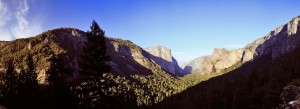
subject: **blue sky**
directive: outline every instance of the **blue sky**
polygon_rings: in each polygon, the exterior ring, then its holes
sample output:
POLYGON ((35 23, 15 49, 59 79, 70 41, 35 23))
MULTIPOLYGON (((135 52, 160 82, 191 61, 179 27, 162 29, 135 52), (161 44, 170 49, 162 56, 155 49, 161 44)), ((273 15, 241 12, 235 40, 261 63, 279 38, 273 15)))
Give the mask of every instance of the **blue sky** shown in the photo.
POLYGON ((0 40, 12 40, 16 38, 21 38, 35 35, 47 30, 62 27, 71 27, 78 28, 85 31, 88 30, 92 20, 96 20, 108 36, 130 40, 143 48, 156 45, 162 45, 172 49, 172 52, 175 58, 180 61, 187 61, 205 55, 211 54, 214 48, 225 48, 232 49, 241 47, 251 42, 260 37, 262 37, 278 26, 286 23, 296 16, 300 15, 300 0, 0 0, 0 40))

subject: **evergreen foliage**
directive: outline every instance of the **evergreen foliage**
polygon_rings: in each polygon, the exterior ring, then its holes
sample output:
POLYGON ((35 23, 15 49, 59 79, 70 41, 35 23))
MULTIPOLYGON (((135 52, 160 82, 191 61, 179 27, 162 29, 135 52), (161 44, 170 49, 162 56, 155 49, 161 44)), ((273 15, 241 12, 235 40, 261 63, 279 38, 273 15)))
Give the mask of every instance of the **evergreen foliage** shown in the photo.
POLYGON ((110 66, 106 63, 111 60, 110 56, 106 56, 106 50, 105 33, 99 26, 96 22, 97 21, 93 21, 91 26, 90 29, 92 30, 87 32, 87 40, 83 49, 82 60, 83 58, 82 64, 81 62, 82 68, 81 74, 84 75, 88 75, 87 80, 86 80, 79 86, 77 86, 81 88, 77 88, 79 95, 83 95, 79 97, 80 101, 80 104, 79 102, 81 108, 107 108, 111 107, 110 102, 110 97, 105 94, 104 91, 115 84, 110 81, 105 81, 104 74, 110 72, 110 66))
POLYGON ((87 40, 83 49, 82 59, 83 57, 82 66, 83 70, 81 71, 84 73, 86 73, 92 76, 97 79, 97 78, 103 76, 101 75, 110 71, 110 66, 106 63, 111 60, 110 56, 107 56, 106 53, 106 48, 107 50, 105 39, 105 33, 99 26, 96 22, 97 21, 93 21, 91 27, 90 26, 91 31, 88 31, 86 36, 87 40))
POLYGON ((244 64, 240 67, 230 72, 223 75, 218 76, 191 87, 184 91, 173 96, 167 98, 163 101, 156 105, 150 108, 161 108, 161 109, 166 107, 174 109, 180 109, 184 108, 195 109, 201 108, 210 109, 274 109, 278 107, 283 103, 280 98, 280 95, 284 86, 291 84, 295 85, 299 84, 300 72, 300 54, 300 48, 298 48, 293 51, 275 59, 271 59, 271 55, 266 55, 252 61, 248 62, 244 64))
POLYGON ((0 101, 4 103, 2 104, 5 106, 9 106, 16 107, 13 104, 14 101, 16 101, 18 92, 18 85, 17 87, 18 76, 15 70, 15 68, 13 63, 11 60, 7 62, 6 63, 7 68, 5 74, 3 76, 3 84, 1 84, 1 97, 0 101))
POLYGON ((2 75, 1 80, 3 81, 0 85, 0 103, 10 108, 25 108, 23 107, 30 108, 37 108, 38 104, 37 104, 39 93, 39 89, 36 72, 35 71, 35 65, 33 62, 30 53, 26 59, 25 58, 27 69, 21 68, 19 73, 16 72, 15 69, 14 65, 12 61, 8 61, 6 65, 7 65, 6 72, 2 75), (19 105, 14 105, 17 104, 19 105))
MULTIPOLYGON (((62 53, 68 53, 68 49, 62 49, 61 44, 54 42, 55 38, 47 40, 40 39, 52 36, 56 32, 60 32, 60 29, 49 31, 35 39, 16 40, 15 42, 8 42, 7 47, 0 52, 0 57, 2 61, 6 61, 5 66, 5 71, 0 73, 0 104, 12 109, 17 108, 70 108, 74 109, 79 108, 132 108, 171 108, 175 109, 188 108, 225 109, 248 109, 252 108, 259 109, 263 109, 276 108, 281 103, 280 94, 283 87, 288 84, 299 85, 300 72, 300 50, 299 48, 290 53, 276 59, 272 60, 269 55, 260 58, 243 64, 239 62, 228 68, 219 71, 215 70, 210 74, 189 74, 182 77, 174 77, 161 70, 159 66, 154 65, 150 67, 151 74, 147 75, 132 75, 126 77, 111 74, 109 63, 111 59, 106 53, 106 49, 105 33, 94 20, 92 23, 91 30, 87 32, 87 39, 83 48, 82 58, 79 59, 80 65, 80 78, 70 83, 68 81, 72 71, 65 65, 62 53), (44 85, 38 85, 36 70, 50 67, 46 70, 48 84, 44 85), (29 42, 35 47, 26 47, 29 42)), ((129 41, 115 40, 119 43, 133 50, 143 50, 129 41)), ((67 29, 68 33, 74 29, 67 29)))
POLYGON ((74 98, 73 95, 70 89, 71 86, 69 85, 68 84, 66 80, 71 73, 71 71, 66 68, 64 66, 62 61, 58 59, 58 56, 53 53, 55 52, 51 52, 51 57, 49 58, 50 66, 46 73, 48 78, 48 85, 43 89, 44 91, 42 92, 46 94, 45 95, 44 97, 48 99, 46 101, 45 99, 44 105, 48 107, 46 108, 70 108, 75 109, 77 108, 75 96, 74 98))
POLYGON ((17 84, 18 82, 18 89, 16 89, 20 92, 18 94, 19 102, 19 107, 24 107, 37 108, 37 104, 35 104, 38 100, 39 90, 38 79, 37 81, 36 67, 31 54, 28 54, 25 61, 26 61, 26 63, 27 69, 21 68, 21 70, 19 74, 17 84))

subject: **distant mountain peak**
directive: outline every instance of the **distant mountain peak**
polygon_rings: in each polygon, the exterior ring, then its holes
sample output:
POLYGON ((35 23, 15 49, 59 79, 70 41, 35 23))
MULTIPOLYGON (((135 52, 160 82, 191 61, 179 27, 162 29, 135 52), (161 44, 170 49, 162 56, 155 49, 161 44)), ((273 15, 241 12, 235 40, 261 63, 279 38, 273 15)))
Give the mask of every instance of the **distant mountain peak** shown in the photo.
POLYGON ((157 57, 159 57, 167 61, 172 62, 172 58, 171 49, 165 47, 160 45, 156 45, 158 46, 154 46, 145 48, 143 49, 145 50, 151 54, 157 57))
POLYGON ((185 69, 192 69, 191 72, 198 73, 214 73, 211 71, 216 71, 228 68, 236 64, 241 62, 244 63, 248 61, 252 60, 258 57, 266 55, 270 55, 272 59, 276 58, 295 49, 295 48, 300 46, 300 31, 299 33, 300 27, 300 16, 294 18, 286 24, 284 25, 279 26, 270 32, 265 36, 256 40, 255 41, 251 43, 246 45, 245 47, 233 50, 229 50, 222 48, 215 48, 213 53, 212 54, 212 55, 207 56, 202 59, 197 58, 190 62, 184 70, 184 71, 188 71, 185 69))
POLYGON ((225 48, 214 48, 213 54, 218 53, 225 52, 227 52, 230 51, 225 48))
POLYGON ((292 35, 296 34, 298 29, 300 28, 299 23, 300 25, 299 19, 300 21, 300 16, 293 18, 287 25, 287 29, 288 27, 287 31, 288 35, 292 35))
MULTIPOLYGON (((34 37, 29 38, 19 39, 12 41, 0 42, 0 72, 3 72, 5 70, 3 64, 6 59, 15 58, 13 59, 22 60, 29 53, 33 54, 34 61, 37 65, 37 70, 39 83, 43 84, 47 83, 47 76, 46 72, 50 65, 48 59, 50 56, 49 52, 51 51, 55 53, 64 63, 65 67, 70 68, 73 72, 71 76, 67 79, 70 81, 75 80, 78 78, 83 77, 78 73, 81 68, 79 63, 82 61, 81 57, 84 44, 86 40, 86 32, 73 28, 59 28, 57 29, 49 30, 38 35, 34 37), (17 55, 11 55, 13 54, 19 54, 17 55)), ((108 63, 112 66, 111 72, 114 74, 123 76, 129 78, 133 75, 153 75, 151 74, 167 75, 166 70, 161 68, 160 66, 149 58, 150 54, 145 51, 140 47, 131 42, 131 41, 113 38, 106 38, 107 54, 113 59, 108 63)), ((15 64, 18 66, 22 66, 25 62, 19 62, 15 64)))
POLYGON ((171 49, 168 48, 161 45, 156 45, 158 46, 155 46, 144 48, 144 50, 151 54, 150 58, 158 64, 164 69, 174 74, 178 74, 182 73, 181 69, 178 64, 176 59, 172 56, 171 49))

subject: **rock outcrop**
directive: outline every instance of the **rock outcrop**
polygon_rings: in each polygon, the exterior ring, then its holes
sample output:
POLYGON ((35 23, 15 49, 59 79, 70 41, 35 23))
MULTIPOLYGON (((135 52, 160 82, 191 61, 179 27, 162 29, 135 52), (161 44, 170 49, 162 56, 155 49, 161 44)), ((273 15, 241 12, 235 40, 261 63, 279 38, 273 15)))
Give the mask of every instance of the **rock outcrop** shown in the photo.
POLYGON ((159 65, 165 70, 173 74, 181 74, 182 70, 179 66, 176 59, 172 56, 171 51, 172 50, 163 46, 154 46, 152 47, 144 48, 144 50, 151 54, 150 57, 151 59, 159 65))
POLYGON ((264 37, 258 39, 242 48, 237 49, 233 50, 219 49, 215 49, 212 55, 197 58, 185 66, 184 70, 185 72, 190 71, 190 73, 195 73, 208 74, 221 71, 222 70, 238 64, 242 64, 246 62, 265 55, 269 55, 274 59, 286 53, 287 53, 300 46, 300 35, 299 31, 300 27, 300 16, 298 16, 290 21, 290 22, 284 25, 278 27, 274 30, 272 31, 264 37))
POLYGON ((199 72, 203 74, 208 74, 216 72, 220 72, 222 70, 226 68, 228 68, 236 64, 244 61, 245 53, 242 49, 231 50, 231 51, 224 48, 220 49, 214 49, 214 50, 213 54, 209 56, 205 56, 197 58, 185 66, 184 71, 186 73, 197 73, 199 72))
POLYGON ((282 92, 280 96, 283 102, 284 103, 279 106, 279 109, 300 109, 300 88, 293 85, 289 85, 284 87, 282 92))
POLYGON ((127 77, 131 75, 147 75, 159 72, 164 72, 160 67, 160 66, 153 61, 151 60, 150 55, 149 53, 145 51, 140 47, 131 42, 131 41, 119 39, 109 38, 107 40, 108 53, 112 58, 112 62, 111 60, 110 64, 112 67, 113 72, 123 76, 127 77))

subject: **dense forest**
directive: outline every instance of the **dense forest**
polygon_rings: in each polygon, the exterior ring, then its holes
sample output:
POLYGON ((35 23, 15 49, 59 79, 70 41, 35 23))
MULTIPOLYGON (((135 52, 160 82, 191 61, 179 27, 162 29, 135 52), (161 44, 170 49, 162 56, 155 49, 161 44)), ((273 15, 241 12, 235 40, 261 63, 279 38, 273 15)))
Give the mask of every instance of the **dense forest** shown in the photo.
POLYGON ((199 108, 206 109, 267 109, 278 108, 282 101, 280 95, 284 86, 291 84, 295 85, 299 87, 300 69, 300 48, 294 49, 294 51, 272 60, 270 55, 266 55, 244 64, 240 67, 229 73, 219 76, 210 79, 188 89, 180 93, 165 99, 164 101, 154 106, 156 108, 161 108, 184 109, 182 108, 191 109, 199 108))

